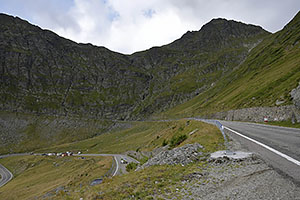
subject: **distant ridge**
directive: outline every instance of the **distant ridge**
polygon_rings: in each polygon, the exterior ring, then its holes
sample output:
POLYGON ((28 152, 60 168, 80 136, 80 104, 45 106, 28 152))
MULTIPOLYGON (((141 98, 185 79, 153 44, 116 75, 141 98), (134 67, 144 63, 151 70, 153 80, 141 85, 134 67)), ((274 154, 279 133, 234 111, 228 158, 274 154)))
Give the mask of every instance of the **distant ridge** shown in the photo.
POLYGON ((186 101, 208 89, 223 76, 228 74, 246 58, 250 49, 259 43, 268 33, 260 27, 222 19, 214 19, 196 32, 189 32, 171 44, 128 55, 113 52, 103 47, 97 47, 90 44, 79 44, 61 37, 50 31, 44 30, 16 17, 0 14, 0 56, 1 64, 0 79, 1 91, 0 104, 1 110, 17 112, 58 115, 68 115, 97 118, 116 119, 142 119, 154 113, 163 111, 178 104, 186 101))

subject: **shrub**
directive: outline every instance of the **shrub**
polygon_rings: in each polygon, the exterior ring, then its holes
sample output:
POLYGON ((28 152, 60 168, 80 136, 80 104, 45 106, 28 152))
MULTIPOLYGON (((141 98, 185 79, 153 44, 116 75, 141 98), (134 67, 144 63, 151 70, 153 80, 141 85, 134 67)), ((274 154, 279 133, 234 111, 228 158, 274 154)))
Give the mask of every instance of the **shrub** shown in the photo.
POLYGON ((133 171, 137 168, 138 164, 133 162, 129 163, 126 167, 126 171, 128 172, 133 171))
POLYGON ((170 143, 170 147, 172 148, 177 146, 185 140, 187 139, 187 135, 183 134, 182 134, 178 136, 173 136, 171 139, 170 143))
POLYGON ((162 146, 166 146, 168 144, 168 140, 164 139, 162 145, 162 146))
POLYGON ((147 156, 143 156, 143 158, 139 160, 141 165, 142 165, 147 162, 149 158, 147 156))
POLYGON ((184 127, 181 127, 177 130, 182 131, 184 130, 184 127))

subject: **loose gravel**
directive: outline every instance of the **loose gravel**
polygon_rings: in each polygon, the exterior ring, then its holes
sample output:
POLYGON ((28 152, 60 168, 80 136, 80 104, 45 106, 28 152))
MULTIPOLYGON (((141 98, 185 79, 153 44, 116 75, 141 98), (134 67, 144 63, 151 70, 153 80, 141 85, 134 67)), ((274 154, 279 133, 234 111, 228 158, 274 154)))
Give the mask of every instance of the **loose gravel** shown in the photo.
MULTIPOLYGON (((289 179, 282 176, 269 166, 257 155, 254 154, 246 159, 231 159, 226 157, 224 158, 210 159, 206 167, 199 167, 199 171, 196 171, 188 175, 184 176, 183 180, 177 183, 175 193, 173 193, 155 196, 155 198, 172 199, 185 199, 190 200, 195 199, 216 200, 214 199, 223 200, 233 199, 240 200, 254 199, 275 200, 273 199, 282 200, 300 200, 300 186, 294 183, 289 179)), ((238 142, 234 141, 232 137, 228 146, 230 151, 245 151, 238 142)))

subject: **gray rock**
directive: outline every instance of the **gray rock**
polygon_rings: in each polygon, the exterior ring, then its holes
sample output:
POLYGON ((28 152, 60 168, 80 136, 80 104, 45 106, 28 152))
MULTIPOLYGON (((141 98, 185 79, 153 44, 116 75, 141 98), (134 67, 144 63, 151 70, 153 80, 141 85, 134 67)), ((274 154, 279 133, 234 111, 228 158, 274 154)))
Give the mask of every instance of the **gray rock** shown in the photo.
POLYGON ((38 114, 62 115, 112 119, 145 119, 155 112, 159 112, 186 101, 203 92, 215 81, 201 75, 209 73, 224 73, 232 70, 243 62, 250 50, 268 33, 260 27, 223 19, 216 19, 205 25, 201 30, 185 33, 183 37, 168 45, 152 48, 148 50, 128 55, 113 52, 103 47, 97 47, 90 44, 79 44, 63 38, 48 30, 44 30, 21 19, 4 14, 0 14, 0 58, 1 62, 0 79, 1 86, 0 109, 6 111, 13 111, 38 114), (198 72, 197 79, 192 81, 192 87, 186 87, 182 84, 183 89, 171 89, 176 76, 191 70, 198 72), (209 57, 203 56, 203 52, 208 53, 209 57), (219 56, 219 52, 223 52, 225 56, 219 56), (166 93, 169 95, 159 95, 166 93))
POLYGON ((290 94, 293 100, 293 102, 296 108, 299 109, 300 109, 300 83, 299 81, 299 86, 296 88, 292 90, 290 94))
POLYGON ((101 178, 97 179, 96 179, 92 181, 90 185, 93 186, 101 184, 103 181, 103 179, 101 178))
POLYGON ((60 186, 55 189, 54 190, 57 195, 60 191, 66 191, 64 186, 60 186))
POLYGON ((218 119, 228 120, 239 121, 248 121, 259 122, 263 122, 265 116, 267 117, 269 121, 287 121, 291 119, 293 114, 294 114, 298 122, 300 122, 300 113, 298 108, 294 105, 286 105, 288 106, 270 107, 258 107, 246 108, 234 110, 226 111, 222 112, 218 112, 212 115, 207 117, 218 119))
POLYGON ((187 144, 181 147, 175 148, 171 150, 168 150, 162 151, 155 156, 149 159, 141 168, 150 167, 148 166, 157 165, 178 165, 176 164, 186 165, 195 161, 199 160, 199 158, 204 154, 198 150, 203 148, 204 147, 197 143, 193 143, 195 144, 187 144))
POLYGON ((276 104, 275 102, 276 106, 278 106, 282 104, 286 102, 283 100, 276 100, 276 104))

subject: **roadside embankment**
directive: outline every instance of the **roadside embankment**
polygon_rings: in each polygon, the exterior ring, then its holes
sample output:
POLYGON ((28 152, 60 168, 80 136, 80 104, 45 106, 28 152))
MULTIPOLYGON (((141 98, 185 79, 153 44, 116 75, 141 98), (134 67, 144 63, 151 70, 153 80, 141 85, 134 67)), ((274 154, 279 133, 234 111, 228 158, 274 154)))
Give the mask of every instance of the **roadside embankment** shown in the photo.
MULTIPOLYGON (((200 151, 204 150, 196 145, 187 145, 171 150, 165 150, 156 155, 143 165, 141 169, 148 170, 147 168, 151 169, 156 166, 174 166, 177 171, 176 182, 171 185, 166 184, 169 181, 162 178, 154 181, 157 185, 166 185, 160 190, 161 191, 147 196, 156 199, 162 198, 163 199, 228 199, 286 199, 291 200, 298 199, 300 192, 300 187, 290 179, 283 176, 271 167, 259 156, 253 153, 243 153, 248 155, 242 158, 229 155, 233 152, 247 152, 239 142, 230 136, 230 140, 228 146, 228 156, 220 157, 208 157, 200 151), (194 159, 194 163, 186 165, 186 163, 182 164, 187 159, 195 155, 196 152, 202 159, 194 159), (198 147, 189 153, 183 152, 180 150, 193 147, 198 147), (182 166, 180 170, 180 176, 176 164, 182 166), (172 152, 174 156, 168 156, 172 152)), ((168 167, 170 171, 173 167, 168 167)))
POLYGON ((246 121, 259 122, 263 122, 265 117, 270 121, 288 121, 293 120, 291 121, 300 123, 300 110, 295 107, 297 106, 291 105, 286 105, 288 106, 268 107, 260 107, 246 108, 221 112, 218 112, 209 116, 210 118, 226 120, 235 121, 246 121))
MULTIPOLYGON (((183 179, 177 186, 178 190, 177 193, 180 194, 183 199, 260 199, 281 199, 290 200, 299 199, 300 191, 300 187, 289 179, 281 175, 266 163, 257 155, 253 154, 253 155, 243 159, 232 159, 228 157, 209 159, 208 165, 203 168, 200 168, 196 171, 183 179)), ((233 138, 230 138, 229 147, 230 151, 246 151, 241 145, 240 143, 233 138)))

